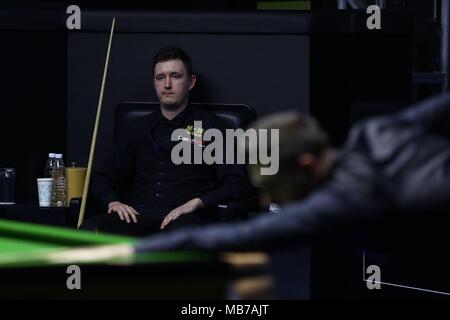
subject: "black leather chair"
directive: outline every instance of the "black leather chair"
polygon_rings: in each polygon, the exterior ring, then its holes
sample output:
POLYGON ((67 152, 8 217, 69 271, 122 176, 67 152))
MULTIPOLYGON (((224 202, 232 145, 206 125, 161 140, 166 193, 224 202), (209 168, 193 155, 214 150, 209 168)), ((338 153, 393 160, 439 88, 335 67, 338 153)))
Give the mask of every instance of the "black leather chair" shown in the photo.
MULTIPOLYGON (((229 126, 229 128, 246 128, 250 123, 256 119, 257 115, 254 109, 250 106, 243 104, 204 103, 191 103, 192 106, 198 108, 204 108, 223 119, 229 126)), ((120 104, 115 108, 114 117, 114 141, 118 141, 134 121, 140 117, 147 115, 159 109, 161 105, 157 102, 125 102, 120 104)), ((226 221, 246 218, 250 212, 260 212, 258 189, 254 188, 250 194, 244 199, 237 201, 230 201, 226 203, 219 204, 218 209, 219 220, 226 221)))

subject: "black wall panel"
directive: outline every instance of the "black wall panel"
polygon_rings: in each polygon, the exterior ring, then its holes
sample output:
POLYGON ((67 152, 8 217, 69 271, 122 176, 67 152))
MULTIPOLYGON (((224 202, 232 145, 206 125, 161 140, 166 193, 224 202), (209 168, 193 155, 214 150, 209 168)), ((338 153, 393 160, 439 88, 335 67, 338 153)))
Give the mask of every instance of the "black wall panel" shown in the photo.
POLYGON ((0 60, 0 167, 14 167, 16 171, 16 202, 24 202, 37 201, 37 189, 36 178, 42 176, 48 152, 66 153, 66 66, 67 62, 66 47, 66 32, 56 30, 19 30, 0 30, 0 39, 1 43, 0 60))

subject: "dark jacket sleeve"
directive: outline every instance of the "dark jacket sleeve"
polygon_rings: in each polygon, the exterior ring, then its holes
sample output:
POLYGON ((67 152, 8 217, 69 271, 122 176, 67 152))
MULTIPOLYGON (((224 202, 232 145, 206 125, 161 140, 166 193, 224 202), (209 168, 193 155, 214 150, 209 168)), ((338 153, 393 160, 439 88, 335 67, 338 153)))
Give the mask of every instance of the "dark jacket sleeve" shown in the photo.
POLYGON ((398 113, 396 117, 392 117, 393 121, 403 121, 413 125, 424 127, 427 131, 450 135, 450 94, 443 94, 423 101, 402 112, 398 113))
POLYGON ((130 200, 130 193, 132 182, 131 178, 133 175, 133 163, 134 165, 132 145, 129 138, 130 134, 119 139, 114 146, 113 154, 107 159, 105 164, 101 166, 94 172, 91 185, 91 194, 95 200, 99 202, 103 207, 107 207, 110 202, 115 201, 124 201, 126 202, 130 200))
MULTIPOLYGON (((216 188, 201 195, 199 197, 202 201, 205 207, 214 207, 221 203, 231 200, 236 200, 241 198, 250 192, 250 185, 245 165, 241 164, 227 164, 213 164, 217 182, 216 188)), ((226 123, 217 118, 213 127, 221 131, 225 137, 226 123)), ((224 142, 223 156, 226 157, 225 138, 223 142, 224 142)))

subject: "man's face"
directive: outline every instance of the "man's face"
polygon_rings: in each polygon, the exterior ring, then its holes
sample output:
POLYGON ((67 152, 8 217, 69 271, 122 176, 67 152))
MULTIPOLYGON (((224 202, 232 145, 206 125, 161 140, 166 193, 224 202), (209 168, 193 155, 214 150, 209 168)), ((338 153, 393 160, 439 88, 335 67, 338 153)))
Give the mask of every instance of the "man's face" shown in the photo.
POLYGON ((189 76, 183 61, 176 59, 178 60, 172 60, 156 63, 154 71, 154 86, 159 99, 162 106, 171 109, 175 109, 184 103, 188 101, 189 92, 194 86, 197 78, 193 75, 189 76))

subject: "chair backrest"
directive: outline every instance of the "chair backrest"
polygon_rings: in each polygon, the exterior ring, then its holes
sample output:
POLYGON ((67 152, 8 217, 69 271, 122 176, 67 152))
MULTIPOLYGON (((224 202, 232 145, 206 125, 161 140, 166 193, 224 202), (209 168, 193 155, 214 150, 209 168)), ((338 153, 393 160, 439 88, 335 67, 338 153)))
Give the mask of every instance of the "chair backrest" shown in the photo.
MULTIPOLYGON (((202 108, 216 115, 226 121, 230 128, 244 128, 256 119, 257 115, 255 110, 251 106, 243 104, 204 103, 190 103, 194 107, 202 108)), ((114 140, 116 141, 118 137, 121 137, 123 132, 138 118, 149 114, 159 109, 161 105, 157 102, 125 102, 118 105, 115 110, 114 119, 114 140)))

